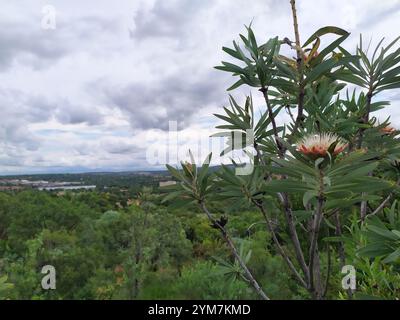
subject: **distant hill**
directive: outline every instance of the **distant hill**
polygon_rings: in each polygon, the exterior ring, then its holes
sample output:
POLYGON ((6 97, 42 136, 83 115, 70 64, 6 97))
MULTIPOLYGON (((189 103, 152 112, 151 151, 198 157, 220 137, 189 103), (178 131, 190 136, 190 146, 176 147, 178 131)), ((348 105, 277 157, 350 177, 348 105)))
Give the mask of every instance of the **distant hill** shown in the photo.
MULTIPOLYGON (((69 173, 59 173, 37 174, 28 174, 16 175, 0 176, 0 180, 16 179, 21 180, 39 181, 58 182, 79 182, 86 185, 96 185, 98 188, 111 187, 137 188, 142 186, 149 185, 158 186, 160 181, 174 180, 167 170, 147 171, 139 171, 106 172, 69 173)), ((213 166, 208 169, 212 172, 218 170, 221 166, 213 166)))

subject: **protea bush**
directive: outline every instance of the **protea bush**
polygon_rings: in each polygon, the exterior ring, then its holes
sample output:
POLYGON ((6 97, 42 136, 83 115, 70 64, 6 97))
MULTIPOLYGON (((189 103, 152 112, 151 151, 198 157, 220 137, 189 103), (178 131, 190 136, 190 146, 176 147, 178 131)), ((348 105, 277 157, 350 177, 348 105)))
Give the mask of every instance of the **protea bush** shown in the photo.
POLYGON ((230 106, 216 116, 225 123, 218 126, 217 136, 228 136, 229 145, 225 153, 237 148, 235 137, 245 138, 238 144, 253 155, 248 159, 254 167, 250 175, 236 175, 236 161, 229 166, 222 165, 219 170, 209 172, 210 155, 201 167, 184 165, 181 170, 169 166, 170 173, 179 181, 177 189, 165 199, 197 204, 211 222, 211 227, 218 229, 232 252, 232 258, 241 271, 241 275, 263 299, 273 298, 261 286, 246 259, 237 248, 240 240, 231 236, 229 226, 229 210, 252 209, 260 215, 273 242, 275 251, 282 257, 298 286, 296 290, 306 292, 313 299, 377 296, 394 299, 400 288, 399 264, 400 259, 400 221, 397 207, 400 145, 395 125, 388 119, 377 119, 375 112, 389 105, 389 101, 381 101, 377 93, 400 88, 400 48, 396 47, 399 37, 385 47, 382 40, 374 50, 367 51, 361 38, 355 50, 345 50, 345 41, 350 35, 346 30, 332 26, 323 27, 310 36, 305 42, 301 42, 294 0, 290 0, 294 29, 293 39, 288 35, 282 39, 274 37, 260 43, 265 34, 256 37, 251 27, 247 27, 246 34, 240 35, 241 43, 233 42, 232 48, 223 47, 230 60, 215 68, 231 74, 236 80, 228 90, 233 91, 243 85, 258 92, 265 102, 261 115, 254 111, 253 100, 250 95, 242 105, 231 95, 229 100, 230 106), (346 265, 354 266, 356 273, 356 287, 342 285, 342 268, 346 265), (230 205, 223 214, 209 211, 213 201, 225 201, 230 205), (336 36, 334 41, 321 48, 321 38, 329 34, 336 36), (287 56, 281 53, 283 47, 288 47, 293 53, 287 56), (292 120, 282 124, 282 113, 292 120), (251 131, 252 138, 246 140, 251 131))

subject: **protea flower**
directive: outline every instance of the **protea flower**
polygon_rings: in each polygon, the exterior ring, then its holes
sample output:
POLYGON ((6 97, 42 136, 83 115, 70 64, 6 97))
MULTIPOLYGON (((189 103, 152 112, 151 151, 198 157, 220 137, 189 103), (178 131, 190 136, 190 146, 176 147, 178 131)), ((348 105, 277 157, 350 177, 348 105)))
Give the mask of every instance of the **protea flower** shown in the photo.
POLYGON ((182 167, 186 168, 190 175, 193 177, 194 175, 193 176, 194 170, 194 166, 193 164, 186 161, 187 162, 182 163, 182 167))
POLYGON ((333 144, 336 143, 336 144, 332 152, 335 156, 344 151, 347 145, 343 140, 334 134, 330 133, 323 133, 319 134, 310 134, 306 136, 298 143, 297 147, 298 151, 306 155, 308 155, 314 158, 325 157, 333 144))
POLYGON ((305 54, 304 56, 306 63, 307 63, 313 59, 318 57, 319 53, 320 52, 316 51, 311 55, 311 52, 309 55, 305 54))
POLYGON ((380 129, 380 132, 384 134, 390 135, 396 132, 396 129, 388 125, 389 126, 384 127, 380 129))

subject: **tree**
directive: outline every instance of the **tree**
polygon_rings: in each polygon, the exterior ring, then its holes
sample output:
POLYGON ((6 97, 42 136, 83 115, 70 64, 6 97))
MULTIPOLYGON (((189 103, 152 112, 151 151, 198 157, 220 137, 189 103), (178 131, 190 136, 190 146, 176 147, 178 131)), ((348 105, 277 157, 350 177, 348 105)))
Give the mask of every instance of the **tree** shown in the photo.
POLYGON ((377 93, 400 87, 400 49, 394 49, 399 37, 384 48, 381 40, 371 56, 364 47, 362 37, 354 55, 341 46, 350 34, 345 30, 332 26, 322 27, 301 44, 295 0, 290 0, 294 30, 294 39, 273 37, 260 45, 251 27, 247 27, 247 35, 240 35, 242 43, 233 42, 233 48, 222 49, 239 63, 223 62, 217 69, 230 73, 238 79, 227 91, 231 91, 244 85, 257 89, 265 101, 265 108, 257 118, 250 95, 242 106, 230 95, 230 107, 224 107, 224 114, 215 115, 224 122, 216 136, 227 138, 228 146, 221 154, 227 154, 234 150, 245 150, 248 156, 251 170, 245 175, 242 166, 233 161, 232 167, 222 165, 220 171, 209 172, 210 155, 200 169, 194 163, 182 163, 181 170, 168 166, 169 171, 179 182, 175 190, 165 200, 180 198, 183 203, 195 203, 204 211, 213 227, 219 231, 241 268, 244 277, 264 300, 269 298, 247 266, 228 230, 229 216, 217 218, 208 208, 208 203, 227 198, 238 206, 259 210, 277 251, 283 258, 294 277, 313 299, 324 299, 328 293, 332 270, 332 256, 339 258, 342 267, 346 262, 345 251, 342 234, 352 214, 358 212, 357 224, 364 225, 369 216, 374 215, 387 205, 398 191, 399 168, 397 164, 400 148, 397 130, 390 126, 389 119, 381 123, 372 114, 390 103, 378 100, 377 93), (336 35, 336 40, 321 49, 321 37, 328 34, 336 35), (285 112, 291 117, 291 123, 283 125, 278 124, 278 117, 285 112), (285 45, 295 52, 296 58, 283 55, 280 50, 285 45), (271 214, 276 211, 280 212, 277 222, 284 235, 279 234, 271 214), (348 84, 354 85, 358 88, 350 92, 348 84), (324 250, 328 258, 320 257, 324 250))

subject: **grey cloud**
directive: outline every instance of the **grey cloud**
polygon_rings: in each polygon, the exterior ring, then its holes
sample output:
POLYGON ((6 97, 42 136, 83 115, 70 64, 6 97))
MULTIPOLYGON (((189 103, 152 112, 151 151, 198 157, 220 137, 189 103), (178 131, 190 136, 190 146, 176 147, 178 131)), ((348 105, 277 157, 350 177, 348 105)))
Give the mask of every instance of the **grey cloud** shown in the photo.
POLYGON ((137 39, 141 39, 155 37, 182 37, 183 33, 190 33, 190 28, 185 28, 192 20, 194 14, 199 14, 199 10, 204 10, 213 1, 207 0, 178 0, 174 1, 156 1, 153 8, 150 12, 146 12, 144 9, 140 9, 134 16, 135 29, 130 32, 131 36, 137 39), (177 5, 180 9, 177 10, 177 5))
POLYGON ((360 29, 369 28, 370 28, 376 24, 383 22, 391 16, 399 12, 400 8, 400 4, 396 4, 392 6, 383 10, 377 10, 368 14, 358 26, 360 29))
POLYGON ((103 144, 103 148, 109 153, 114 154, 129 154, 134 153, 137 148, 137 147, 131 144, 119 142, 113 142, 109 143, 103 144))
POLYGON ((14 167, 18 167, 24 164, 24 163, 23 159, 19 158, 4 157, 0 157, 0 164, 1 166, 14 167))
POLYGON ((238 17, 238 15, 233 11, 239 8, 244 10, 238 14, 243 16, 243 24, 248 23, 258 14, 257 10, 260 9, 263 11, 268 10, 274 11, 275 15, 283 14, 281 13, 288 8, 288 4, 284 1, 280 0, 265 0, 261 2, 252 2, 253 7, 249 7, 249 0, 235 0, 235 2, 227 1, 203 0, 156 0, 150 12, 143 9, 138 10, 133 18, 135 27, 130 33, 131 38, 142 40, 148 38, 170 38, 182 42, 188 37, 197 37, 194 33, 198 24, 210 24, 216 27, 223 27, 226 19, 238 17), (211 21, 212 17, 207 14, 216 8, 217 14, 214 18, 220 16, 219 21, 211 21), (228 13, 232 10, 232 14, 228 13), (201 19, 195 20, 200 17, 201 19))
POLYGON ((145 129, 156 128, 164 130, 168 130, 168 121, 178 121, 178 125, 182 127, 188 126, 198 110, 210 104, 222 104, 225 99, 224 83, 216 70, 198 78, 192 79, 184 75, 178 74, 163 79, 159 82, 152 85, 137 83, 132 84, 123 88, 111 88, 108 86, 104 91, 108 101, 128 115, 133 128, 138 129, 145 129))
POLYGON ((23 146, 28 150, 36 150, 39 146, 39 140, 28 130, 28 125, 32 123, 43 122, 50 119, 52 106, 47 100, 42 97, 34 95, 29 95, 17 90, 10 90, 0 89, 0 108, 2 111, 2 116, 0 119, 0 140, 7 144, 18 146, 23 146))
POLYGON ((110 18, 91 16, 82 17, 74 19, 57 21, 57 28, 54 30, 47 30, 41 29, 40 22, 41 17, 37 16, 37 21, 29 20, 23 22, 0 22, 0 69, 4 70, 10 67, 17 62, 27 65, 35 69, 48 68, 53 63, 74 51, 83 50, 88 44, 86 39, 100 38, 105 34, 114 34, 119 26, 119 23, 110 18))
MULTIPOLYGON (((136 155, 145 154, 144 149, 144 148, 139 147, 135 144, 133 140, 129 141, 130 140, 121 140, 117 138, 109 138, 102 141, 101 142, 101 147, 107 152, 114 155, 131 155, 135 154, 136 155)), ((137 158, 135 155, 135 160, 137 160, 137 158)))
POLYGON ((69 45, 67 41, 56 41, 61 39, 57 39, 59 34, 55 32, 46 31, 35 28, 29 25, 0 24, 0 46, 2 49, 0 52, 0 66, 3 70, 10 66, 19 59, 25 60, 35 66, 41 65, 62 57, 68 50, 69 45))
POLYGON ((40 143, 38 139, 34 136, 31 133, 26 127, 26 123, 18 121, 12 123, 6 123, 1 125, 0 137, 4 139, 7 144, 12 144, 15 146, 23 146, 27 150, 34 151, 38 149, 40 143))
POLYGON ((60 123, 65 124, 78 124, 85 123, 89 125, 98 125, 103 123, 103 116, 101 115, 96 107, 91 107, 74 104, 66 100, 60 102, 55 112, 55 117, 60 123))

